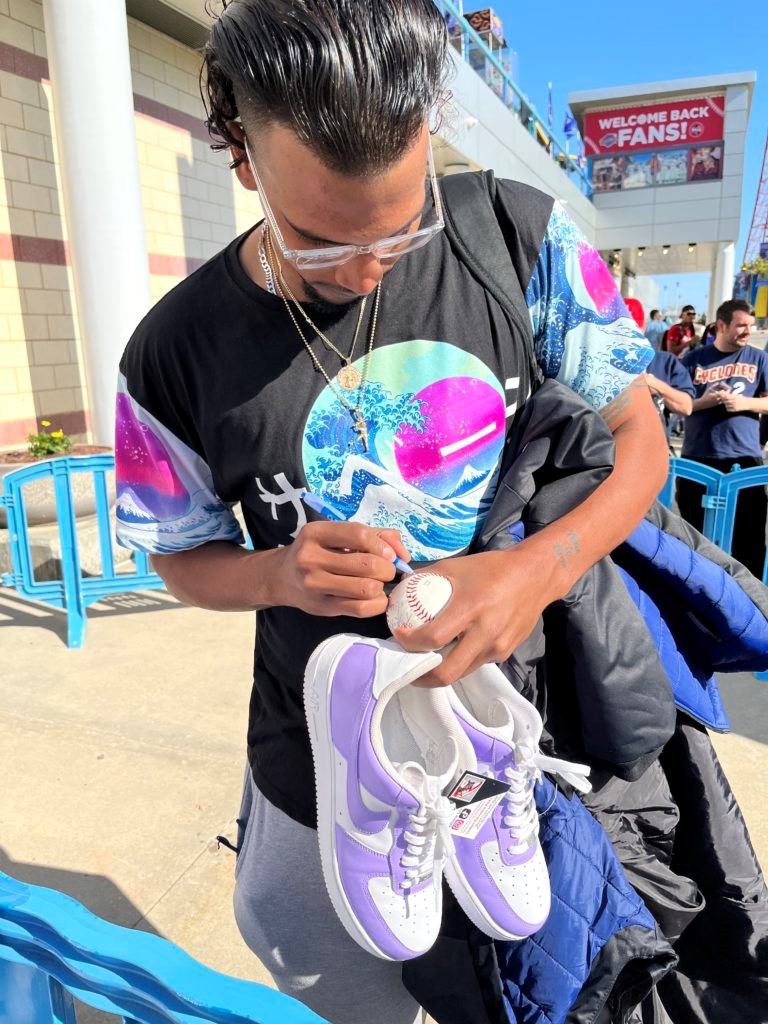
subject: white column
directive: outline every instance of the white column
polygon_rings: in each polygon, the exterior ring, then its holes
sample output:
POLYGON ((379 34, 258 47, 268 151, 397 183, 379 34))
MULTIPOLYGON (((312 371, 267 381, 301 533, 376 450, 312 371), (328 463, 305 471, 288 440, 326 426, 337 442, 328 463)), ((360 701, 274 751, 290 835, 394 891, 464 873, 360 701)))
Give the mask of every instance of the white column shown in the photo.
POLYGON ((716 310, 722 302, 732 297, 735 268, 735 244, 731 242, 717 244, 715 258, 715 262, 709 295, 710 313, 713 318, 716 310))
POLYGON ((80 329, 86 361, 86 383, 94 442, 111 445, 113 437, 115 386, 119 357, 131 333, 151 303, 147 252, 137 158, 125 0, 43 0, 43 5, 59 163, 64 195, 64 207, 80 329))

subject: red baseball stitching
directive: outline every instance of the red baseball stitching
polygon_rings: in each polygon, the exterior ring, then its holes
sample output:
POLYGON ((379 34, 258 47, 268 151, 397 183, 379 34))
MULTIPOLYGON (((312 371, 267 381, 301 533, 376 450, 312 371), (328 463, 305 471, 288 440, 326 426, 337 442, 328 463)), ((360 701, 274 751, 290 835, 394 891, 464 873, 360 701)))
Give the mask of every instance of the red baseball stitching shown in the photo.
POLYGON ((418 598, 418 586, 421 581, 427 579, 427 576, 423 576, 419 579, 412 578, 406 587, 406 599, 409 605, 419 619, 429 621, 432 617, 432 615, 418 598))

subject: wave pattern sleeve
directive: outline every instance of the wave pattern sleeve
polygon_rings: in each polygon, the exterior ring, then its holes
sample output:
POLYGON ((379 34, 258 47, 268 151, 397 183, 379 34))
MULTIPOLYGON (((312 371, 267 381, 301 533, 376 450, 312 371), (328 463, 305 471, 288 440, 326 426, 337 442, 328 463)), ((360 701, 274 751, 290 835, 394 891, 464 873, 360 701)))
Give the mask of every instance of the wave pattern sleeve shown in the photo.
POLYGON ((650 362, 654 352, 626 308, 611 274, 598 253, 586 240, 559 203, 555 202, 546 233, 526 294, 534 335, 537 358, 545 375, 567 385, 599 411, 619 395, 650 362))
POLYGON ((123 547, 152 554, 170 554, 197 547, 210 541, 221 540, 243 544, 242 531, 230 507, 216 495, 210 470, 205 461, 134 400, 128 392, 125 378, 121 373, 118 383, 115 450, 116 462, 116 529, 118 543, 123 547))

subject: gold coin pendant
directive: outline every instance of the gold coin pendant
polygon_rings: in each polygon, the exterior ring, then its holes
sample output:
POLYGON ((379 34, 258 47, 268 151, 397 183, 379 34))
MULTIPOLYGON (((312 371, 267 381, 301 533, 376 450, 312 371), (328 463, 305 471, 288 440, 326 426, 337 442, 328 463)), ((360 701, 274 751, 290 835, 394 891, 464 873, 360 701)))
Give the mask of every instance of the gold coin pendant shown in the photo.
POLYGON ((336 378, 340 386, 347 391, 353 391, 359 388, 362 382, 362 377, 359 371, 353 365, 346 365, 339 370, 336 378))

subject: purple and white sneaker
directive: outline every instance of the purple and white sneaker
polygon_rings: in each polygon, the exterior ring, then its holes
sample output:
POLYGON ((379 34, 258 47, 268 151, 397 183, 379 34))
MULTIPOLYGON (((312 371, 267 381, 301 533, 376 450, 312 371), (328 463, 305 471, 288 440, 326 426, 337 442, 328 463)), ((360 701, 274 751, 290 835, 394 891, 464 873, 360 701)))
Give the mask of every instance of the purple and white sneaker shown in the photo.
POLYGON ((539 820, 534 797, 534 786, 542 771, 556 773, 584 793, 591 788, 585 778, 590 769, 541 754, 538 746, 543 724, 536 708, 518 693, 496 665, 488 663, 447 689, 449 700, 456 716, 474 748, 478 773, 509 784, 509 790, 473 840, 457 838, 444 874, 464 912, 482 932, 498 940, 524 939, 542 927, 549 915, 551 896, 548 872, 539 841, 539 820))
POLYGON ((325 881, 336 913, 350 935, 367 951, 386 960, 403 961, 425 953, 437 939, 442 913, 441 872, 451 847, 450 826, 455 810, 443 793, 456 774, 474 761, 471 746, 453 714, 445 689, 412 688, 409 684, 441 662, 440 653, 406 653, 394 642, 341 634, 322 643, 310 658, 305 675, 304 698, 315 768, 320 851, 325 881))

